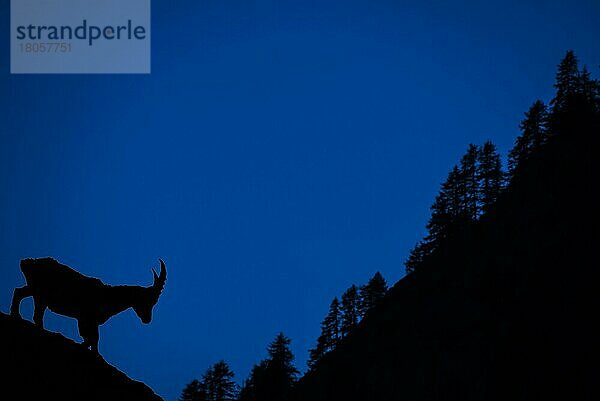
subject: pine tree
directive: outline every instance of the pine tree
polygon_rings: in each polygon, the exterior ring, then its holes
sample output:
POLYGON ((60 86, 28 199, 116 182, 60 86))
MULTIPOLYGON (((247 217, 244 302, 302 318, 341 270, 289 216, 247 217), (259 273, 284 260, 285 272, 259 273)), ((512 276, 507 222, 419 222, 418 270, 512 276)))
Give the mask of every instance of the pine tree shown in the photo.
POLYGON ((315 347, 309 350, 309 357, 308 364, 311 368, 328 352, 332 351, 336 347, 340 337, 341 316, 339 299, 336 296, 332 301, 329 307, 329 311, 321 323, 321 333, 317 340, 317 343, 315 347))
POLYGON ((520 122, 521 135, 516 139, 514 148, 509 153, 509 174, 512 178, 517 167, 533 153, 539 149, 547 141, 548 135, 548 131, 547 127, 548 121, 548 113, 545 105, 541 100, 537 100, 529 109, 525 114, 525 119, 520 122))
POLYGON ((484 144, 485 150, 473 144, 470 144, 465 155, 460 159, 460 166, 454 166, 449 173, 438 194, 431 208, 432 213, 427 225, 428 234, 411 251, 405 263, 406 275, 414 272, 428 255, 432 253, 447 236, 453 225, 467 221, 477 220, 484 207, 488 207, 496 200, 503 181, 500 159, 492 142, 484 144), (481 164, 482 160, 484 163, 483 170, 481 164), (485 189, 480 186, 485 185, 485 189))
POLYGON ((270 389, 270 398, 263 401, 284 401, 288 399, 292 388, 296 381, 298 371, 294 365, 294 356, 290 348, 291 340, 282 333, 279 333, 268 348, 269 358, 267 364, 267 378, 270 389))
POLYGON ((261 401, 267 398, 265 391, 267 387, 267 384, 265 378, 268 367, 267 366, 268 362, 264 359, 261 363, 254 365, 247 380, 244 383, 239 394, 238 401, 261 401))
POLYGON ((584 97, 587 101, 591 103, 595 102, 597 94, 597 81, 593 80, 589 71, 585 65, 584 65, 579 75, 579 91, 584 97))
POLYGON ((478 174, 480 182, 479 186, 480 192, 479 199, 481 203, 479 208, 484 212, 489 211, 490 207, 496 203, 503 185, 503 175, 500 156, 497 151, 496 146, 490 141, 486 141, 482 147, 479 156, 479 172, 478 174))
POLYGON ((340 303, 337 297, 335 297, 330 304, 328 312, 321 325, 322 333, 324 337, 325 341, 325 348, 326 352, 333 350, 336 346, 340 338, 341 320, 341 314, 340 303))
POLYGON ((220 361, 210 367, 203 376, 203 381, 206 393, 206 401, 231 401, 237 399, 237 385, 233 380, 234 374, 230 369, 226 362, 220 361))
POLYGON ((547 113, 546 106, 541 100, 536 100, 525 115, 525 119, 520 124, 520 128, 523 135, 527 140, 526 142, 528 146, 529 153, 538 149, 547 142, 547 121, 548 117, 547 113))
POLYGON ((205 391, 207 401, 215 401, 215 389, 214 368, 212 364, 205 372, 202 376, 201 382, 203 383, 205 391))
POLYGON ((431 216, 427 224, 428 235, 426 237, 426 241, 436 246, 447 234, 447 230, 453 219, 450 208, 450 200, 447 196, 443 188, 436 197, 434 202, 430 208, 431 212, 431 216))
POLYGON ((447 199, 448 211, 450 218, 450 223, 442 226, 443 231, 447 233, 448 226, 465 214, 464 205, 462 204, 466 191, 461 180, 461 172, 458 166, 456 164, 451 170, 446 181, 442 186, 441 191, 447 199))
POLYGON ((586 66, 584 65, 579 76, 579 94, 581 98, 581 103, 585 113, 589 116, 597 116, 600 112, 600 82, 591 78, 591 75, 586 66))
POLYGON ((341 310, 342 314, 341 323, 341 331, 342 337, 347 336, 352 329, 358 324, 359 318, 358 306, 359 304, 359 297, 357 285, 353 285, 346 290, 342 296, 341 303, 341 310))
POLYGON ((415 272, 419 267, 422 263, 426 256, 431 253, 431 243, 424 241, 419 241, 415 246, 410 252, 408 257, 404 264, 405 264, 405 271, 407 275, 415 272))
POLYGON ((458 187, 460 178, 460 171, 456 165, 450 172, 447 179, 442 185, 439 193, 430 209, 432 213, 427 225, 428 234, 425 239, 426 245, 422 244, 418 244, 415 250, 421 253, 413 255, 413 257, 421 257, 436 248, 440 242, 446 237, 450 226, 457 218, 461 213, 460 192, 458 187))
POLYGON ((237 397, 237 384, 233 380, 234 374, 225 361, 219 361, 213 366, 214 384, 214 401, 226 401, 235 400, 237 397))
POLYGON ((309 349, 309 358, 307 364, 310 369, 313 369, 316 365, 328 351, 327 346, 327 340, 322 333, 317 339, 317 343, 314 348, 309 349))
POLYGON ((238 396, 238 401, 253 401, 257 400, 255 392, 255 387, 252 378, 252 370, 249 378, 244 381, 240 389, 238 396))
POLYGON ((509 151, 508 158, 508 180, 511 180, 514 176, 517 169, 520 164, 527 158, 528 154, 528 149, 527 144, 525 140, 521 134, 515 140, 514 147, 509 151))
POLYGON ((476 220, 480 214, 479 205, 480 204, 479 197, 480 190, 479 190, 478 167, 477 163, 479 158, 479 148, 473 144, 469 144, 466 154, 461 158, 460 165, 459 196, 462 214, 460 215, 468 220, 476 220))
POLYGON ((290 348, 291 341, 281 332, 269 345, 267 349, 269 357, 259 364, 255 365, 240 392, 239 401, 285 401, 289 399, 291 391, 295 383, 298 372, 294 365, 294 356, 290 348))
POLYGON ((569 104, 580 88, 580 76, 577 58, 572 50, 568 50, 565 56, 561 61, 558 67, 555 84, 556 92, 555 96, 551 102, 553 109, 553 113, 560 113, 569 107, 569 104))
POLYGON ((595 111, 595 102, 591 101, 589 94, 585 93, 594 86, 586 68, 583 72, 579 72, 578 62, 577 58, 572 50, 569 50, 558 66, 555 85, 556 93, 551 102, 552 109, 550 115, 549 122, 549 129, 552 135, 565 135, 576 136, 580 134, 582 129, 588 131, 587 126, 596 118, 595 111))
POLYGON ((205 388, 203 383, 196 379, 195 379, 188 383, 185 387, 182 392, 179 398, 179 401, 207 401, 205 388))
POLYGON ((387 284, 380 272, 376 272, 366 285, 361 286, 359 290, 359 315, 361 319, 366 315, 368 311, 378 304, 384 296, 387 290, 387 284))
POLYGON ((282 333, 279 333, 271 343, 268 348, 269 362, 269 367, 275 367, 281 371, 290 385, 294 383, 296 379, 296 375, 299 373, 294 364, 294 356, 290 348, 291 340, 282 333))
POLYGON ((466 153, 460 160, 460 166, 454 166, 449 173, 446 181, 442 183, 440 191, 431 207, 432 213, 427 225, 428 234, 410 252, 405 264, 406 275, 414 272, 428 255, 432 253, 448 235, 453 225, 475 220, 492 205, 496 202, 504 181, 500 157, 494 144, 488 141, 481 148, 471 143, 466 153))

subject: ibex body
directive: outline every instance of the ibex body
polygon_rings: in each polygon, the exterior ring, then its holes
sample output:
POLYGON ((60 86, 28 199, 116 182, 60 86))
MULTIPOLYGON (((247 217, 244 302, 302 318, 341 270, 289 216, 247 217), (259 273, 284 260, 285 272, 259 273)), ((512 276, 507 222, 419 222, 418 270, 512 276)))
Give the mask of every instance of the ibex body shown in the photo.
POLYGON ((15 289, 11 307, 11 315, 20 316, 19 309, 21 300, 32 295, 34 302, 34 323, 43 328, 43 315, 47 308, 56 313, 77 319, 79 332, 84 341, 82 345, 97 352, 99 336, 97 328, 111 317, 131 307, 144 324, 150 323, 152 316, 152 309, 157 302, 166 281, 166 270, 164 262, 160 260, 160 275, 153 270, 154 278, 154 284, 148 287, 136 286, 113 286, 104 284, 98 279, 85 276, 52 258, 22 259, 20 266, 27 282, 26 286, 15 289))

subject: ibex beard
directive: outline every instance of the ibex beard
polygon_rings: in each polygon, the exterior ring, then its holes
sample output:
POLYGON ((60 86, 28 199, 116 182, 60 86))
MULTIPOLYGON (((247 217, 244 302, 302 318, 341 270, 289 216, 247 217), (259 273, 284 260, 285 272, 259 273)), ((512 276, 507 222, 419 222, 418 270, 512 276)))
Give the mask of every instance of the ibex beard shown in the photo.
POLYGON ((116 286, 107 285, 97 278, 88 277, 61 263, 52 258, 39 258, 37 259, 23 259, 20 264, 21 270, 25 277, 27 284, 14 290, 11 308, 11 316, 20 317, 19 307, 22 300, 32 295, 34 303, 34 323, 43 329, 43 316, 47 308, 58 314, 77 319, 79 333, 83 340, 83 346, 98 354, 99 336, 98 327, 103 324, 111 317, 132 307, 143 324, 151 323, 153 306, 157 303, 166 282, 166 270, 165 263, 160 259, 160 274, 153 269, 154 283, 149 287, 124 285, 116 286))

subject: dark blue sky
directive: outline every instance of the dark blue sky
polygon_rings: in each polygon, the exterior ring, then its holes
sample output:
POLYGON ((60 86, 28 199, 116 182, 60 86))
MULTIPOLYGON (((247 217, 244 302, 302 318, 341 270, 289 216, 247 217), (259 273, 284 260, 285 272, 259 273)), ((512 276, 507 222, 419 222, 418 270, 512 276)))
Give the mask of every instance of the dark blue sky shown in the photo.
MULTIPOLYGON (((379 269, 391 283, 401 278, 406 253, 423 234, 429 206, 440 183, 469 144, 492 139, 504 154, 513 142, 522 114, 536 98, 550 99, 556 65, 569 47, 599 76, 600 3, 596 1, 420 2, 418 6, 396 1, 203 1, 153 2, 151 76, 10 76, 9 71, 9 1, 0 4, 1 41, 0 90, 0 310, 8 311, 13 288, 25 283, 17 264, 22 257, 50 256, 109 283, 151 284, 151 268, 161 256, 167 263, 169 279, 150 326, 142 326, 131 310, 102 326, 100 349, 107 360, 169 399, 175 399, 183 385, 221 357, 230 363, 241 381, 253 364, 265 356, 265 347, 280 330, 291 336, 299 367, 304 370, 307 351, 313 344, 330 300, 351 284, 364 282, 379 269)), ((78 339, 74 321, 47 313, 46 326, 78 339)), ((31 317, 31 301, 25 301, 22 313, 31 317)))

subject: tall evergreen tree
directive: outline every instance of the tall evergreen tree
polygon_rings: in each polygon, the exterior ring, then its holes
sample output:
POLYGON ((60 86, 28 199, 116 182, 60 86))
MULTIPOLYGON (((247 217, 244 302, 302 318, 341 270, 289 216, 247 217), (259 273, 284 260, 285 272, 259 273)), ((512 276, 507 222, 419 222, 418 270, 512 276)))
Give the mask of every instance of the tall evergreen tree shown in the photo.
POLYGON ((234 374, 225 361, 219 361, 210 367, 203 376, 203 380, 206 391, 206 401, 231 401, 237 399, 237 385, 233 380, 234 374))
POLYGON ((357 285, 353 285, 346 290, 342 296, 341 303, 341 331, 342 337, 347 336, 350 332, 359 322, 359 295, 357 285))
POLYGON ((268 348, 269 357, 267 365, 267 378, 269 386, 269 390, 270 397, 262 401, 284 401, 288 399, 292 388, 296 381, 297 374, 299 373, 294 364, 294 356, 290 348, 291 340, 282 333, 279 333, 268 348))
POLYGON ((361 319, 366 315, 368 311, 378 304, 385 295, 387 288, 387 284, 384 278, 380 272, 376 272, 368 282, 368 283, 360 287, 359 292, 359 315, 361 319))
POLYGON ((203 383, 196 379, 195 379, 188 383, 185 387, 182 392, 178 400, 181 401, 207 401, 205 388, 203 383))
POLYGON ((503 184, 503 175, 500 158, 494 144, 488 141, 481 148, 473 144, 470 144, 465 155, 460 159, 460 166, 454 166, 449 173, 447 179, 441 186, 440 191, 431 207, 432 213, 427 225, 428 234, 410 252, 409 256, 405 262, 405 269, 407 274, 414 272, 428 255, 432 253, 447 236, 453 225, 467 221, 477 220, 480 214, 485 211, 496 201, 503 184))
MULTIPOLYGON (((459 167, 456 164, 451 170, 446 181, 442 186, 441 191, 447 199, 448 212, 452 222, 456 221, 460 216, 464 215, 464 207, 462 203, 466 191, 463 186, 463 182, 461 180, 461 172, 459 167)), ((444 231, 447 231, 449 223, 442 226, 444 231)))
POLYGON ((460 178, 458 186, 461 212, 459 217, 463 217, 469 220, 476 220, 480 214, 479 205, 480 204, 479 197, 480 192, 479 187, 478 167, 479 153, 479 148, 473 144, 469 144, 466 154, 461 158, 460 165, 460 178))
POLYGON ((340 338, 341 320, 341 314, 340 303, 337 297, 335 297, 330 304, 328 312, 321 324, 321 328, 326 352, 333 350, 337 344, 340 338))
POLYGON ((461 199, 464 192, 460 187, 461 183, 460 171, 458 166, 454 166, 445 182, 441 186, 440 191, 430 209, 432 213, 427 225, 428 234, 425 239, 424 243, 418 244, 415 248, 412 257, 413 260, 419 260, 435 248, 446 236, 450 226, 462 213, 461 199))
POLYGON ((597 131, 600 124, 598 113, 599 108, 598 93, 598 82, 592 79, 586 67, 581 72, 578 67, 578 61, 574 53, 570 49, 558 66, 555 85, 556 93, 551 102, 552 107, 549 127, 552 135, 565 135, 576 136, 597 131))
POLYGON ((547 124, 548 116, 546 106, 541 100, 536 100, 525 115, 525 119, 520 122, 520 129, 524 138, 529 153, 540 148, 547 140, 547 124))
POLYGON ((254 365, 247 380, 246 379, 239 393, 238 401, 261 401, 267 399, 268 393, 268 384, 265 378, 267 373, 268 365, 268 361, 264 359, 261 363, 254 365))
POLYGON ((579 90, 581 100, 580 102, 583 109, 584 117, 595 118, 597 125, 600 112, 600 81, 591 78, 591 75, 585 64, 580 73, 579 80, 580 85, 579 90))
POLYGON ((419 267, 422 263, 426 256, 431 253, 432 247, 430 242, 423 241, 419 241, 415 246, 410 252, 408 257, 404 264, 405 264, 405 271, 407 275, 415 272, 419 267))
POLYGON ((580 73, 579 78, 579 90, 580 92, 588 103, 594 104, 597 102, 599 93, 598 81, 591 78, 591 74, 585 65, 584 65, 580 73))
POLYGON ((444 183, 440 192, 436 197, 434 202, 430 208, 431 212, 431 216, 426 226, 428 233, 426 237, 426 241, 436 246, 446 236, 448 228, 453 220, 450 204, 450 199, 445 190, 446 183, 444 183))
POLYGON ((548 131, 547 127, 548 119, 548 114, 545 104, 540 100, 536 100, 525 114, 525 119, 520 122, 521 135, 517 137, 514 147, 509 153, 508 166, 509 164, 509 174, 512 178, 517 167, 533 153, 539 149, 547 140, 548 136, 548 131))
POLYGON ((317 363, 321 360, 324 355, 328 352, 327 341, 326 337, 322 334, 317 338, 317 343, 314 348, 309 349, 309 358, 307 364, 310 369, 313 369, 317 363))
POLYGON ((558 113, 563 111, 568 108, 570 103, 579 90, 580 86, 580 75, 578 65, 578 60, 573 51, 574 50, 568 50, 565 56, 560 62, 556 75, 556 81, 554 85, 556 92, 555 96, 552 100, 551 103, 554 113, 558 113))
POLYGON ((486 141, 482 147, 479 156, 479 164, 480 193, 479 198, 481 203, 480 208, 483 212, 487 212, 490 208, 497 200, 503 185, 503 180, 504 174, 502 170, 500 155, 498 153, 495 145, 490 141, 486 141))
POLYGON ((291 391, 295 383, 298 372, 294 365, 294 356, 290 348, 291 340, 281 333, 267 347, 268 357, 259 364, 255 365, 240 392, 239 401, 285 401, 289 399, 291 391))
POLYGON ((285 379, 289 384, 293 384, 299 371, 294 367, 294 356, 290 348, 291 340, 283 333, 279 333, 276 337, 270 344, 268 348, 269 362, 269 366, 281 370, 285 379))

